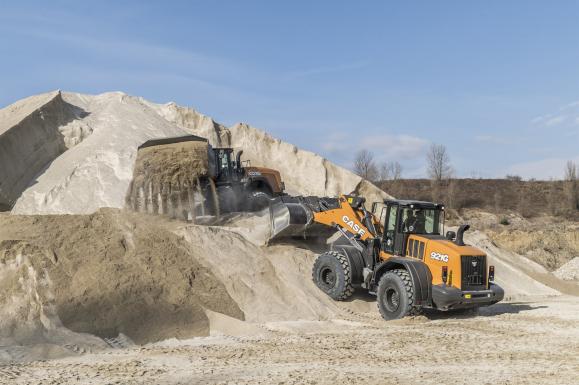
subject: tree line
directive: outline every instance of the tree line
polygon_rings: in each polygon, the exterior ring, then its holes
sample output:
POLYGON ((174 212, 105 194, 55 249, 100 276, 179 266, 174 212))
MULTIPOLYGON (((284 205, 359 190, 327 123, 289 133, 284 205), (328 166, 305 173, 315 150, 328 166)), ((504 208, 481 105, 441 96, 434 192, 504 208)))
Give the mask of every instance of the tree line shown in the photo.
MULTIPOLYGON (((431 193, 433 201, 445 201, 450 207, 461 208, 461 203, 458 194, 454 168, 452 166, 448 150, 444 145, 432 143, 429 148, 425 157, 427 175, 431 182, 431 193)), ((362 149, 357 152, 354 160, 353 171, 358 175, 367 180, 377 184, 386 181, 397 181, 402 179, 403 167, 398 161, 377 161, 372 152, 366 149, 362 149)), ((579 210, 579 173, 577 164, 573 161, 568 161, 565 166, 564 175, 564 186, 567 202, 557 202, 558 209, 566 207, 573 210, 579 210)), ((504 178, 516 183, 522 182, 522 177, 515 175, 508 175, 504 178)), ((532 207, 522 207, 521 211, 532 212, 532 207)), ((525 206, 524 196, 519 205, 525 206)), ((496 192, 497 197, 501 192, 496 192)))
MULTIPOLYGON (((353 169, 355 173, 363 178, 372 182, 376 182, 388 180, 397 180, 402 178, 402 167, 400 163, 396 161, 391 161, 377 162, 372 152, 366 149, 361 149, 356 154, 354 161, 353 169)), ((426 156, 427 166, 427 172, 430 179, 440 181, 451 178, 454 172, 447 149, 444 145, 438 144, 431 144, 426 156)))

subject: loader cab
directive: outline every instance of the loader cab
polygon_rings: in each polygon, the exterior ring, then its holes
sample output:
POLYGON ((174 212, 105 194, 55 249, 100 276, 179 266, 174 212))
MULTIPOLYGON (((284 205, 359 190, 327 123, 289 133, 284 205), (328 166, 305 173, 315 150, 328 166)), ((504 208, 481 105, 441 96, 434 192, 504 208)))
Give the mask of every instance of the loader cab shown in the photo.
POLYGON ((439 238, 444 234, 444 206, 441 204, 419 201, 395 200, 385 200, 380 215, 380 219, 384 226, 384 230, 382 238, 382 249, 389 254, 398 255, 402 256, 406 254, 406 246, 409 235, 416 234, 428 237, 439 238))
POLYGON ((236 160, 233 159, 233 148, 213 148, 215 156, 216 170, 217 168, 216 179, 217 182, 226 183, 239 180, 239 166, 236 160))

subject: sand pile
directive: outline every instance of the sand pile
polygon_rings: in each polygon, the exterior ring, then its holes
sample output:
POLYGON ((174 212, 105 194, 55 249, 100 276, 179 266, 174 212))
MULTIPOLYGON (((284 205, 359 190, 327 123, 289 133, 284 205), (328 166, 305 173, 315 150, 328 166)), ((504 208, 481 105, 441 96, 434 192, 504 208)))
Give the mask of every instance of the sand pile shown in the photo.
POLYGON ((311 279, 311 270, 316 254, 309 248, 284 245, 261 247, 249 241, 232 228, 177 224, 173 231, 182 236, 193 247, 203 250, 199 255, 204 265, 208 266, 215 275, 226 287, 229 293, 245 314, 246 320, 252 322, 284 321, 301 319, 308 320, 328 319, 334 317, 340 312, 341 304, 332 301, 315 286, 311 279))
POLYGON ((53 284, 48 273, 49 267, 56 263, 55 256, 26 241, 1 241, 0 246, 0 362, 14 362, 47 357, 54 358, 69 355, 74 352, 85 352, 104 348, 108 346, 104 341, 91 335, 72 332, 64 327, 58 315, 53 289, 53 284))
MULTIPOLYGON (((220 281, 200 263, 202 250, 192 247, 177 236, 136 215, 126 214, 117 210, 106 210, 87 216, 0 216, 0 240, 25 239, 36 246, 27 249, 25 264, 11 241, 2 243, 5 262, 3 282, 13 287, 23 274, 35 274, 30 281, 39 287, 50 287, 50 296, 42 290, 28 298, 31 307, 36 308, 51 300, 50 313, 16 313, 15 322, 31 319, 35 326, 44 319, 52 320, 42 314, 57 315, 63 326, 75 332, 93 334, 102 338, 113 338, 121 333, 138 343, 173 337, 186 337, 209 334, 209 324, 204 308, 242 319, 244 315, 220 281), (15 266, 33 266, 32 270, 9 268, 15 266)), ((4 298, 11 298, 14 290, 5 287, 4 298)), ((12 333, 9 325, 5 325, 8 333, 12 333)))
POLYGON ((12 212, 23 214, 39 214, 64 213, 85 214, 94 212, 102 207, 123 208, 132 177, 138 146, 150 139, 192 134, 207 138, 211 145, 236 147, 244 150, 245 158, 251 160, 253 166, 264 166, 279 169, 289 192, 306 195, 332 196, 363 190, 371 202, 388 195, 347 170, 337 166, 317 155, 276 139, 262 131, 241 123, 228 129, 192 109, 180 107, 172 103, 160 105, 120 93, 109 93, 95 96, 55 92, 25 99, 0 111, 0 116, 8 117, 2 127, 9 135, 0 132, 0 156, 6 156, 0 163, 0 181, 10 181, 2 185, 0 204, 5 208, 14 205, 12 212), (17 124, 21 120, 29 121, 25 125, 17 124), (61 117, 48 119, 42 119, 49 116, 61 117), (35 130, 41 125, 43 130, 35 130))
MULTIPOLYGON (((22 172, 12 168, 9 163, 0 162, 0 181, 13 173, 26 176, 24 191, 17 199, 13 209, 14 213, 41 214, 60 213, 93 213, 101 207, 123 207, 130 181, 138 146, 150 139, 186 135, 186 131, 167 121, 143 105, 138 98, 132 98, 120 93, 112 93, 95 96, 89 96, 67 93, 50 93, 48 102, 41 107, 42 116, 58 114, 58 110, 70 108, 79 112, 65 121, 44 120, 53 132, 59 132, 61 143, 59 152, 49 159, 42 159, 42 165, 32 173, 22 172), (64 132, 78 133, 78 144, 67 149, 64 132), (90 135, 85 135, 89 132, 81 127, 90 127, 90 135)), ((10 161, 24 170, 32 167, 33 149, 44 143, 45 139, 34 140, 39 125, 31 124, 28 132, 20 126, 13 126, 9 131, 19 135, 18 140, 14 142, 15 150, 10 153, 10 161)), ((1 135, 0 146, 13 146, 1 135)), ((31 103, 30 97, 18 103, 24 105, 31 103)), ((39 153, 46 153, 40 148, 39 153)))
POLYGON ((23 191, 33 182, 35 177, 44 170, 46 166, 69 148, 80 142, 92 132, 90 128, 72 123, 87 116, 83 110, 64 101, 59 92, 53 92, 32 97, 16 103, 0 111, 0 206, 9 207, 13 205, 23 191))
POLYGON ((138 152, 133 173, 133 178, 127 194, 127 206, 136 211, 169 216, 173 218, 188 219, 193 219, 198 215, 202 215, 211 208, 205 202, 204 195, 214 196, 214 194, 205 194, 211 189, 207 185, 209 173, 208 143, 204 141, 190 141, 162 145, 140 149, 138 152))
POLYGON ((554 275, 561 279, 566 280, 579 280, 579 257, 575 257, 555 271, 554 275))
MULTIPOLYGON (((360 306, 368 311, 374 311, 374 303, 354 301, 345 305, 334 302, 316 288, 310 278, 315 253, 307 247, 289 244, 265 247, 250 241, 235 230, 236 220, 231 220, 227 227, 197 226, 156 216, 125 212, 114 209, 103 209, 92 215, 25 216, 0 214, 0 253, 3 257, 2 282, 4 310, 18 308, 10 302, 17 298, 22 309, 5 318, 0 333, 14 345, 39 344, 38 336, 55 325, 71 334, 88 333, 106 339, 124 335, 137 344, 174 337, 181 338, 211 334, 211 323, 237 323, 223 320, 232 318, 260 323, 274 321, 331 319, 344 311, 344 307, 360 306), (31 323, 20 331, 13 328, 27 320, 31 323), (21 289, 22 276, 31 277, 23 287, 35 289, 21 289), (28 339, 13 337, 28 334, 28 339)), ((251 225, 252 218, 244 216, 241 222, 243 228, 252 227, 258 233, 260 217, 255 217, 256 225, 251 225)), ((258 240, 266 235, 253 234, 258 240)))
POLYGON ((294 194, 324 196, 336 196, 341 193, 357 192, 366 196, 369 202, 381 200, 390 196, 375 186, 356 175, 314 153, 300 149, 293 145, 275 138, 263 131, 244 123, 240 123, 228 128, 216 123, 210 118, 190 108, 182 107, 172 103, 163 105, 146 103, 168 120, 186 129, 195 134, 209 139, 210 144, 217 147, 224 146, 242 148, 244 152, 244 159, 250 159, 253 166, 261 166, 274 168, 280 170, 289 193, 294 194))

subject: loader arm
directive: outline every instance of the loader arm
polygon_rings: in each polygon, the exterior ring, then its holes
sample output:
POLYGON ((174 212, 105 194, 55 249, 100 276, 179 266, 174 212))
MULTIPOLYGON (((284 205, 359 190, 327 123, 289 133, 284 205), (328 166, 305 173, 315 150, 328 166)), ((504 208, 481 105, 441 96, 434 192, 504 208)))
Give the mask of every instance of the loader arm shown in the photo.
POLYGON ((354 197, 349 197, 342 195, 339 199, 339 208, 335 208, 313 213, 313 221, 328 226, 338 226, 343 230, 357 237, 361 240, 366 240, 377 237, 381 232, 381 225, 374 215, 365 210, 363 203, 359 203, 357 208, 352 207, 352 202, 356 199, 361 199, 354 197))

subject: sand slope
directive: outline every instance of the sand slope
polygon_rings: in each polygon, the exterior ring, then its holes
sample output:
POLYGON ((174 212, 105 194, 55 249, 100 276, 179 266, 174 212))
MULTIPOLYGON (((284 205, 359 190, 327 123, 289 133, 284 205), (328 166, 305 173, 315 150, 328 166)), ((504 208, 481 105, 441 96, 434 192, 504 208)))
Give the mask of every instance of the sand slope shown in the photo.
POLYGON ((113 338, 122 333, 138 344, 173 337, 186 337, 209 334, 209 321, 203 309, 207 309, 244 320, 243 313, 214 274, 198 262, 203 250, 191 247, 178 236, 141 217, 110 209, 86 216, 0 216, 0 307, 1 311, 0 334, 17 345, 28 345, 41 343, 47 331, 66 328, 77 333, 89 333, 102 338, 113 338))
POLYGON ((0 111, 0 116, 10 116, 2 126, 7 134, 0 134, 0 148, 15 148, 10 152, 0 151, 7 160, 0 163, 0 179, 9 181, 0 188, 0 204, 7 208, 14 204, 12 212, 22 214, 89 214, 102 207, 122 208, 131 179, 138 146, 149 139, 193 134, 205 137, 215 146, 231 146, 244 149, 244 159, 250 159, 253 165, 273 167, 279 169, 289 191, 296 194, 329 196, 363 190, 371 201, 388 195, 349 171, 331 163, 319 156, 274 138, 262 131, 242 123, 228 129, 192 109, 177 106, 173 103, 160 105, 121 93, 108 93, 94 96, 62 92, 55 92, 23 100, 0 111), (46 133, 39 136, 39 125, 46 133), (46 147, 38 150, 39 143, 46 147), (46 115, 54 118, 42 120, 46 115), (12 181, 16 178, 20 178, 17 184, 12 181), (15 123, 22 120, 27 124, 15 123), (14 164, 20 167, 7 167, 14 164))
POLYGON ((62 98, 60 92, 53 92, 24 99, 0 111, 0 206, 9 207, 13 205, 20 195, 50 163, 70 147, 79 142, 91 131, 77 127, 75 131, 73 122, 86 115, 82 110, 65 102, 62 98))

